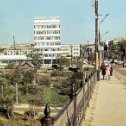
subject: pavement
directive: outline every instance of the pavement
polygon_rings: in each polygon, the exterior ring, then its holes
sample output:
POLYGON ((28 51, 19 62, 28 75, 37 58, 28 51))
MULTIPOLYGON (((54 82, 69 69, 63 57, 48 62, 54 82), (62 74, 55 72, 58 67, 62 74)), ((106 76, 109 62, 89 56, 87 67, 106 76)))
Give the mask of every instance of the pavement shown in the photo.
POLYGON ((100 81, 96 83, 96 86, 91 99, 90 104, 86 111, 86 115, 84 120, 83 122, 83 126, 126 126, 126 81, 121 79, 121 76, 115 72, 114 72, 113 76, 111 76, 110 80, 100 80, 100 81))

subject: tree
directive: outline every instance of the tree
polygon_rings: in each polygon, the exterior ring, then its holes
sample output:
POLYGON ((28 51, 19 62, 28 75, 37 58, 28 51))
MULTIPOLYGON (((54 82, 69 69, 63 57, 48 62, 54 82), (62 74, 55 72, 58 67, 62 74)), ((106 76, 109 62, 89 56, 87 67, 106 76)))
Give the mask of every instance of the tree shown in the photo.
POLYGON ((7 69, 13 69, 15 65, 14 63, 8 63, 8 65, 4 68, 7 69))
POLYGON ((39 79, 39 85, 42 85, 48 87, 50 86, 50 78, 47 76, 41 76, 39 79))
POLYGON ((17 68, 14 70, 13 71, 11 78, 11 82, 12 84, 19 83, 20 83, 22 78, 21 77, 21 71, 17 68))
POLYGON ((25 71, 22 78, 22 82, 25 86, 27 91, 26 92, 28 96, 28 84, 33 82, 34 78, 34 75, 33 70, 29 70, 25 71))
POLYGON ((22 82, 25 83, 32 83, 34 79, 34 71, 32 70, 28 70, 24 72, 22 76, 24 76, 22 78, 22 82))
POLYGON ((16 102, 18 105, 19 94, 18 89, 18 85, 21 81, 22 77, 21 79, 21 70, 20 72, 18 68, 16 68, 13 72, 13 74, 11 78, 11 82, 14 86, 15 85, 16 98, 16 102))
POLYGON ((7 79, 6 79, 2 77, 0 77, 0 81, 1 93, 1 97, 3 100, 4 96, 4 87, 7 83, 7 79))
POLYGON ((64 66, 68 66, 70 63, 70 59, 66 58, 68 57, 62 56, 61 56, 58 61, 58 63, 60 67, 64 66))
POLYGON ((43 62, 41 57, 40 54, 33 52, 29 54, 28 53, 27 58, 31 58, 32 59, 32 63, 39 68, 41 66, 42 62, 43 62))

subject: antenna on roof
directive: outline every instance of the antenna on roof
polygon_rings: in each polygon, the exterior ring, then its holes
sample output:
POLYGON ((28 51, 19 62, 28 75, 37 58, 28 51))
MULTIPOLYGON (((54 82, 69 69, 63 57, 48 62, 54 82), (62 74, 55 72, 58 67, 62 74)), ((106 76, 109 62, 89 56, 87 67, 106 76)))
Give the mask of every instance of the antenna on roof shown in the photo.
POLYGON ((15 38, 13 34, 13 45, 14 49, 16 49, 15 38))

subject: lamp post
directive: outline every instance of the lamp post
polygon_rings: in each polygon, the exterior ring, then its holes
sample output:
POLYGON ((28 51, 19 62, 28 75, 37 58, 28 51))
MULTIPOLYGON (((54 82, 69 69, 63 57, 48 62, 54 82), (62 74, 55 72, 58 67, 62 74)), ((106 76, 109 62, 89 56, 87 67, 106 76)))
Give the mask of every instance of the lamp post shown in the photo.
MULTIPOLYGON (((109 13, 108 13, 104 16, 104 18, 100 21, 100 23, 99 23, 99 45, 101 43, 101 37, 109 33, 108 31, 101 35, 100 28, 101 25, 104 21, 109 16, 109 13)), ((101 65, 102 59, 104 59, 104 52, 101 54, 101 52, 99 52, 99 65, 101 65)), ((104 51, 104 50, 103 51, 104 51)))
MULTIPOLYGON (((102 50, 102 53, 101 52, 99 52, 99 63, 101 64, 103 58, 104 59, 104 49, 102 50)), ((102 37, 110 32, 108 31, 101 35, 100 28, 99 28, 99 43, 101 43, 101 37, 102 37)), ((104 46, 104 44, 102 46, 104 46)), ((104 48, 104 47, 103 48, 104 48)))
POLYGON ((98 25, 98 14, 99 16, 98 11, 98 0, 95 0, 95 66, 97 73, 97 81, 101 80, 100 79, 100 74, 99 67, 99 63, 98 56, 99 58, 98 54, 98 50, 99 38, 98 25))

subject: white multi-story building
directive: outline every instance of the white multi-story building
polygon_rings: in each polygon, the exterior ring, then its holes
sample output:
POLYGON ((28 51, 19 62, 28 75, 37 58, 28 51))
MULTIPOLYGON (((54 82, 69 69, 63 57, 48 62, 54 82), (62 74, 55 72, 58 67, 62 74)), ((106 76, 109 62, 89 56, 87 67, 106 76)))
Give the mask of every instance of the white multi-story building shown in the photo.
POLYGON ((38 17, 34 19, 34 48, 35 52, 39 53, 42 58, 44 62, 44 64, 51 64, 60 56, 61 52, 61 37, 60 33, 61 31, 60 22, 60 18, 58 17, 38 17))

